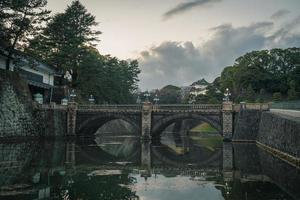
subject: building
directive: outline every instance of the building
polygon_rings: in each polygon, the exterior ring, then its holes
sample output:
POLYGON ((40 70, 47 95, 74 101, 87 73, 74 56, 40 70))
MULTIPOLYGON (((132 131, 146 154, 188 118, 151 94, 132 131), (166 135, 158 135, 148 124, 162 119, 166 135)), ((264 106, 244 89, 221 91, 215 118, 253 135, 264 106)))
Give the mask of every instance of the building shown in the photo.
MULTIPOLYGON (((28 60, 21 58, 23 64, 17 67, 16 66, 15 62, 12 62, 17 59, 13 56, 10 68, 11 71, 18 71, 23 78, 28 82, 28 85, 32 95, 32 98, 36 100, 39 99, 39 103, 49 103, 52 101, 52 97, 54 86, 54 78, 59 75, 57 69, 40 61, 34 59, 34 65, 30 64, 28 60)), ((7 52, 0 48, 0 69, 5 70, 6 68, 6 63, 8 56, 7 52)), ((22 54, 20 52, 19 56, 22 54)))
POLYGON ((192 83, 190 91, 190 95, 195 96, 195 97, 199 95, 205 95, 207 92, 207 86, 210 84, 204 79, 200 79, 202 80, 197 81, 193 83, 192 83))

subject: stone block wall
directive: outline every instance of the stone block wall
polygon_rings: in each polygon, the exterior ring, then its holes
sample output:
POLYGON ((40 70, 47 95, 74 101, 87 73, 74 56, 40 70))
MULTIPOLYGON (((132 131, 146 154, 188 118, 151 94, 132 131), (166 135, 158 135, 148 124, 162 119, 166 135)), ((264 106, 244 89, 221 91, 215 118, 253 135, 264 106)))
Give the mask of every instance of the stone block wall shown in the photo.
POLYGON ((241 109, 237 114, 236 112, 234 123, 234 128, 233 141, 255 141, 257 137, 259 130, 259 126, 261 118, 261 115, 262 111, 258 110, 253 110, 241 109))
POLYGON ((265 151, 265 150, 258 148, 258 156, 260 160, 262 172, 262 174, 264 174, 271 178, 280 188, 282 188, 290 195, 295 199, 300 199, 300 192, 299 188, 300 182, 300 177, 299 168, 297 168, 289 164, 275 156, 272 155, 265 151))
POLYGON ((255 144, 245 143, 234 143, 233 146, 234 167, 234 169, 240 171, 241 175, 246 174, 261 174, 261 169, 260 160, 258 156, 258 149, 255 144))
POLYGON ((15 72, 0 70, 0 138, 7 138, 25 136, 38 136, 39 132, 37 129, 37 122, 34 117, 32 108, 31 95, 26 82, 15 72))
POLYGON ((300 122, 290 117, 285 117, 282 115, 275 114, 270 112, 263 112, 262 115, 259 128, 259 135, 258 133, 257 141, 263 144, 298 158, 300 158, 300 122))
POLYGON ((46 137, 62 137, 66 136, 67 130, 67 112, 64 110, 38 110, 37 112, 36 110, 36 115, 41 119, 39 124, 40 128, 42 131, 42 135, 46 137))

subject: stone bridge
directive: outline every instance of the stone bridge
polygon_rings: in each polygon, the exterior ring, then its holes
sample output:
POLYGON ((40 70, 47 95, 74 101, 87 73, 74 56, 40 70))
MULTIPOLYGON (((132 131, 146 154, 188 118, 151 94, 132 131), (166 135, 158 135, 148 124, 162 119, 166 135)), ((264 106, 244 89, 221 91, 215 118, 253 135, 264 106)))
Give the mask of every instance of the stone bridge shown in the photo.
MULTIPOLYGON (((193 104, 155 105, 146 102, 146 103, 139 105, 90 105, 78 105, 75 103, 70 103, 67 107, 67 136, 86 136, 94 134, 101 126, 110 121, 116 119, 121 119, 129 123, 141 133, 142 138, 147 139, 154 137, 158 137, 161 132, 169 125, 179 120, 190 119, 194 119, 200 121, 209 123, 212 126, 226 139, 231 139, 233 130, 233 121, 234 113, 239 110, 240 107, 246 105, 233 105, 232 102, 223 102, 223 104, 193 104)), ((264 105, 256 104, 251 106, 254 108, 262 109, 264 105)))

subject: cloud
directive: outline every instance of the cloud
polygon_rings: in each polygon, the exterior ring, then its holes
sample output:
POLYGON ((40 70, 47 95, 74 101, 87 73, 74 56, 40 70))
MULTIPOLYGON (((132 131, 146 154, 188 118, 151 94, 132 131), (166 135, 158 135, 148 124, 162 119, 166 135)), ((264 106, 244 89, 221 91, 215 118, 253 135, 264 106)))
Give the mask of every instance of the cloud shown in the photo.
POLYGON ((188 85, 197 80, 203 77, 211 81, 220 74, 224 67, 233 64, 235 59, 247 52, 269 48, 277 48, 300 47, 300 32, 295 31, 299 24, 300 20, 300 16, 278 29, 274 30, 275 24, 272 22, 264 22, 254 23, 247 26, 235 27, 230 24, 224 24, 210 29, 214 33, 211 39, 198 46, 189 41, 184 42, 166 41, 145 51, 141 52, 139 60, 142 71, 140 78, 140 87, 143 89, 149 89, 160 88, 168 84, 180 86, 188 85))
POLYGON ((193 9, 193 8, 202 6, 219 2, 223 1, 221 0, 191 0, 188 2, 186 2, 178 4, 177 6, 173 8, 168 11, 163 15, 163 19, 167 19, 174 16, 175 15, 180 14, 189 10, 193 9))
POLYGON ((281 9, 277 11, 273 14, 272 13, 271 19, 276 20, 280 19, 284 17, 290 13, 290 11, 285 9, 281 9))

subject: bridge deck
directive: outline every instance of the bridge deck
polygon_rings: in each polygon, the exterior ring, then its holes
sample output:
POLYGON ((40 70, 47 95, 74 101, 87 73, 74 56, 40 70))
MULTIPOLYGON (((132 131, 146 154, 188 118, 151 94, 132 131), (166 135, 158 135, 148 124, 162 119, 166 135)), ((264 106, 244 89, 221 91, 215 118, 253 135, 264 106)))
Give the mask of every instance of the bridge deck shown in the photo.
MULTIPOLYGON (((150 106, 153 112, 201 112, 201 111, 205 112, 210 111, 215 112, 219 112, 223 109, 221 104, 155 104, 150 106)), ((77 106, 77 110, 81 112, 142 112, 143 104, 127 104, 123 105, 101 104, 82 104, 77 106)), ((255 104, 248 103, 246 104, 233 104, 231 109, 235 112, 239 112, 241 108, 248 110, 259 110, 266 111, 270 109, 270 104, 261 104, 253 103, 255 104)), ((41 110, 67 110, 68 106, 64 105, 60 105, 54 104, 48 105, 38 105, 37 108, 41 110)))
MULTIPOLYGON (((160 105, 151 105, 152 109, 150 109, 154 112, 220 112, 222 109, 222 105, 216 104, 191 104, 164 104, 160 105)), ((78 107, 78 111, 81 112, 142 112, 142 105, 79 105, 78 107)))

